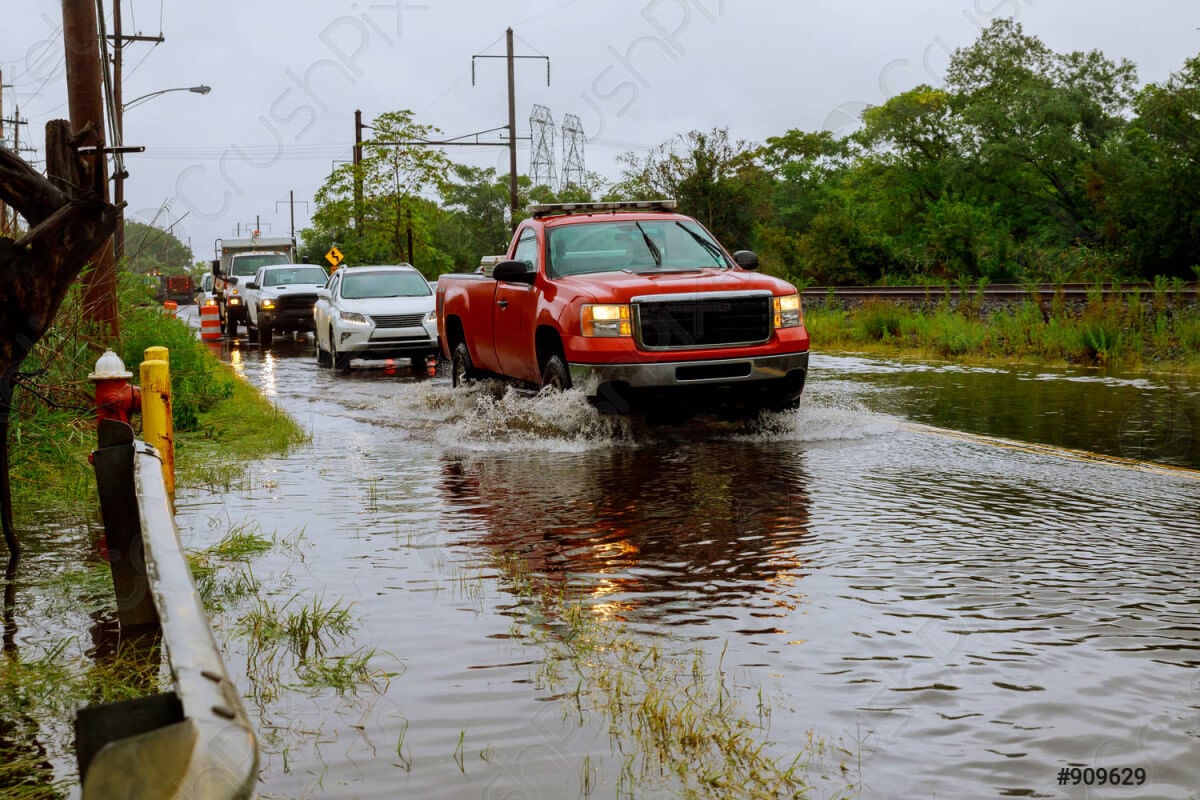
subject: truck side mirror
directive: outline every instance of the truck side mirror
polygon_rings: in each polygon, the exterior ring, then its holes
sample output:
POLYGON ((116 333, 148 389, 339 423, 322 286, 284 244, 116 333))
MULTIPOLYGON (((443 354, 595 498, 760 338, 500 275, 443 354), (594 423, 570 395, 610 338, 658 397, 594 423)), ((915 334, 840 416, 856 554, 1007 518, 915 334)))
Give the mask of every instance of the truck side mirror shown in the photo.
POLYGON ((219 259, 215 259, 211 261, 212 272, 216 276, 221 276, 222 272, 219 259))
POLYGON ((753 251, 745 250, 739 250, 733 254, 735 262, 744 269, 751 270, 756 270, 759 266, 759 258, 753 251))
POLYGON ((535 271, 531 270, 526 262, 515 260, 506 260, 496 264, 492 271, 492 276, 496 281, 519 283, 532 284, 536 275, 535 271))
POLYGON ((245 288, 250 289, 256 290, 260 288, 259 284, 255 282, 247 283, 245 288))

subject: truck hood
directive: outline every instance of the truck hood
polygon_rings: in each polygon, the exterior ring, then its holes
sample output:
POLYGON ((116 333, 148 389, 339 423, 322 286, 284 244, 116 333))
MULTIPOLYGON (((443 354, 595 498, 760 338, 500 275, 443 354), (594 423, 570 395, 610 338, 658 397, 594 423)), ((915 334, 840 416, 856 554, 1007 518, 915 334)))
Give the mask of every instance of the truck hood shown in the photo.
POLYGON ((766 290, 776 295, 795 293, 796 289, 781 279, 755 272, 732 269, 705 269, 696 271, 637 274, 626 272, 599 273, 562 277, 555 282, 581 294, 588 294, 594 299, 622 303, 638 295, 759 290, 766 290))
POLYGON ((317 289, 325 287, 325 283, 315 284, 309 284, 300 283, 277 286, 263 287, 260 291, 262 297, 278 297, 290 294, 313 294, 317 289))

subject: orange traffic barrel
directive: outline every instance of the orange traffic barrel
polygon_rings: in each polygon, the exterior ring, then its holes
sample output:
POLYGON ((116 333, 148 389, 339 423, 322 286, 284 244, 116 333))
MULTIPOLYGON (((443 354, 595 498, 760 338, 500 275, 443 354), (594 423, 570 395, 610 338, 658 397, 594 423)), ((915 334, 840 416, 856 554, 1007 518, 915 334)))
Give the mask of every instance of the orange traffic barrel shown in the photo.
POLYGON ((222 338, 220 327, 219 310, 216 305, 202 305, 200 308, 200 323, 201 339, 206 340, 218 340, 222 338))
POLYGON ((170 316, 175 316, 178 305, 176 301, 168 300, 163 303, 163 307, 166 314, 170 316))

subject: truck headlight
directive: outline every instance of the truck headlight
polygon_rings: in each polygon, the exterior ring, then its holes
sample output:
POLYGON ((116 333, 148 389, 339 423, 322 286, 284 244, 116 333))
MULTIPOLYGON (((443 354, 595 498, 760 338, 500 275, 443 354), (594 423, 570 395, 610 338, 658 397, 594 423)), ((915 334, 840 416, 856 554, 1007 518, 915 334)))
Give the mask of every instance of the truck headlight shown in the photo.
POLYGON ((234 297, 230 297, 228 300, 228 305, 232 306, 236 306, 241 304, 240 298, 234 297))
POLYGON ((428 324, 432 324, 436 323, 436 310, 428 312, 424 318, 423 322, 428 324))
POLYGON ((619 337, 632 335, 632 327, 630 309, 630 305, 602 304, 583 304, 582 309, 582 335, 588 337, 619 337))
POLYGON ((801 304, 799 294, 773 297, 774 325, 775 329, 800 326, 802 322, 801 304))
POLYGON ((368 328, 372 327, 372 322, 365 315, 354 312, 340 312, 340 319, 344 327, 361 328, 368 328))
POLYGON ((264 299, 260 306, 262 310, 273 310, 276 305, 274 300, 264 299))

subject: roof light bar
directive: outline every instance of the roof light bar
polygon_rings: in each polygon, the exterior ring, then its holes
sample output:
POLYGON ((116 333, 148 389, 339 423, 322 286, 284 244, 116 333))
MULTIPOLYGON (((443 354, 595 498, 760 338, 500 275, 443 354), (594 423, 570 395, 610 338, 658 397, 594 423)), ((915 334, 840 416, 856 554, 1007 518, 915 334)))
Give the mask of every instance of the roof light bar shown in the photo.
POLYGON ((677 205, 675 199, 659 199, 655 200, 627 201, 614 201, 579 203, 533 204, 527 206, 527 210, 533 218, 558 215, 628 212, 632 211, 653 212, 673 211, 677 205))

